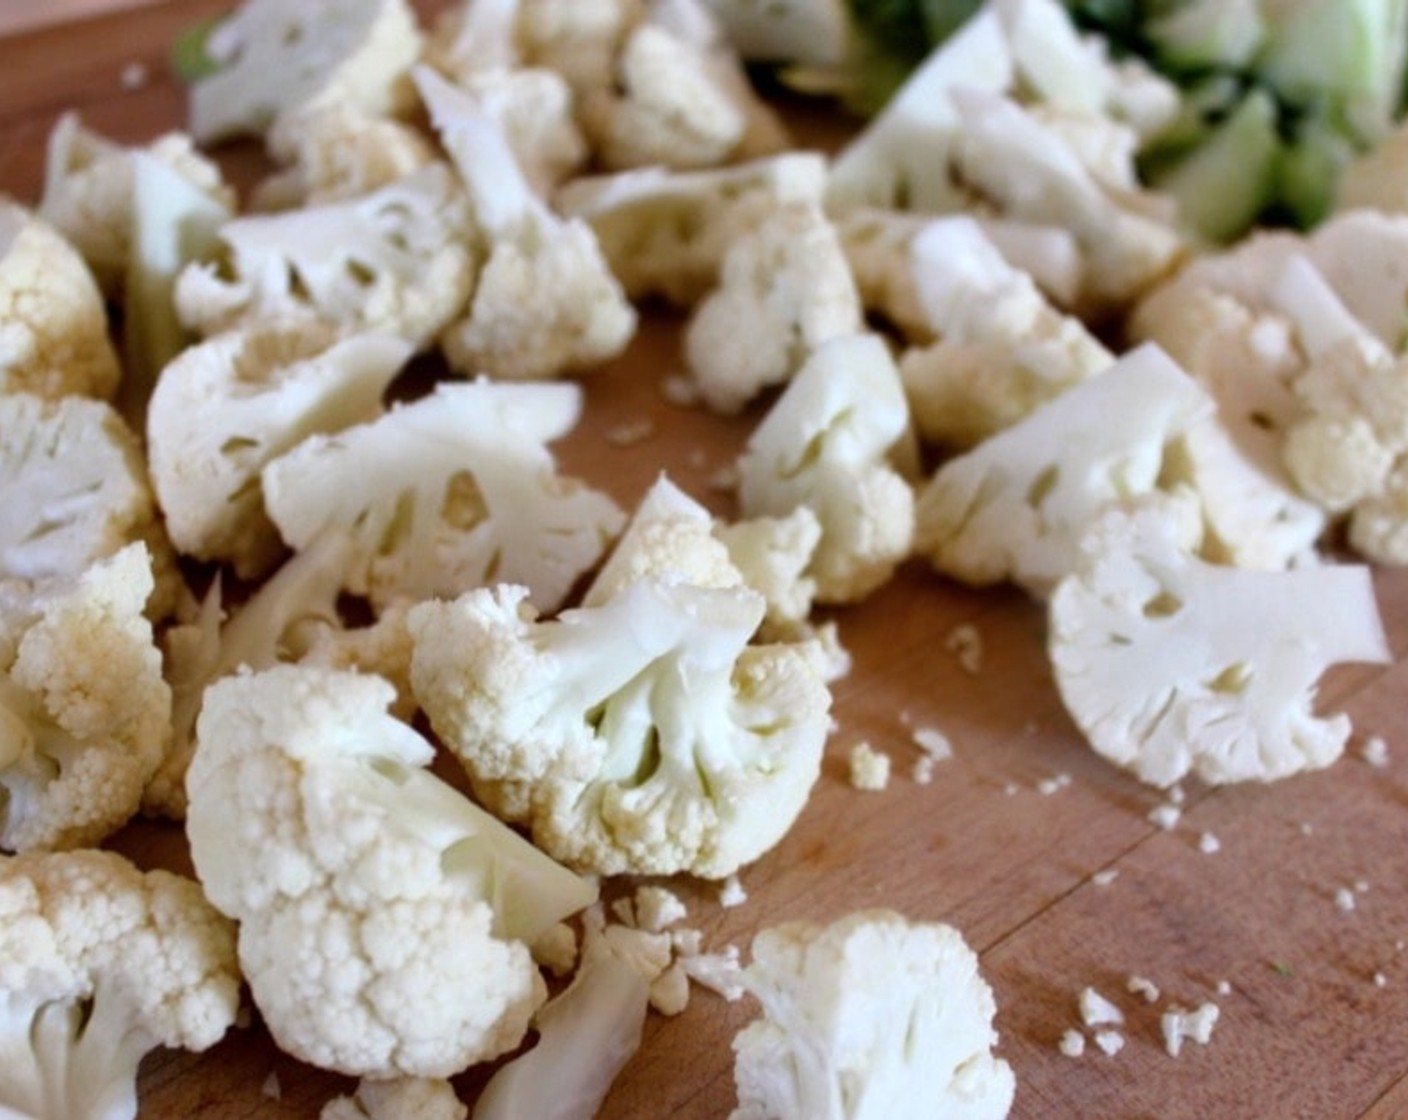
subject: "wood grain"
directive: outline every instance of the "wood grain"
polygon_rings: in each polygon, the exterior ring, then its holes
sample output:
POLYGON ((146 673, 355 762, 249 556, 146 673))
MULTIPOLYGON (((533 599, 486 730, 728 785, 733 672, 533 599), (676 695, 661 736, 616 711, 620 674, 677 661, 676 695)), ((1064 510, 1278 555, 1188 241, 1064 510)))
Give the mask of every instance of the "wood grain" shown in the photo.
MULTIPOLYGON (((1382 733, 1391 745, 1389 766, 1377 770, 1352 754, 1328 771, 1264 787, 1209 790, 1190 783, 1177 827, 1161 830, 1146 815, 1163 799, 1090 753, 1059 706, 1043 653, 1041 609, 1016 593, 965 591, 911 563, 869 603, 833 613, 856 667, 835 689, 837 724, 819 786, 795 830, 743 876, 748 902, 725 910, 712 884, 676 882, 710 948, 743 947, 758 928, 788 918, 832 919, 859 907, 883 906, 956 925, 979 951, 997 997, 1001 1048, 1019 1079, 1013 1116, 1032 1120, 1245 1117, 1315 1120, 1408 1117, 1408 724, 1403 703, 1408 684, 1408 573, 1380 572, 1377 586, 1398 664, 1336 669, 1321 688, 1321 706, 1348 709, 1363 737, 1382 733), (1080 1026, 1076 998, 1090 985, 1125 1009, 1124 1050, 1066 1058, 1056 1048, 1063 1031, 1080 1026), (1222 1008, 1211 1042, 1170 1058, 1161 1044, 1159 1014, 1175 1003, 1192 1008, 1209 999, 1222 1008), (896 773, 885 792, 857 793, 846 781, 845 752, 861 738, 892 754, 896 773), (925 786, 911 780, 913 726, 942 727, 957 752, 925 786), (986 644, 981 673, 967 674, 943 645, 955 624, 974 623, 986 644), (1146 976, 1162 993, 1152 1004, 1125 989, 1130 975, 1146 976), (1352 912, 1335 904, 1342 887, 1355 895, 1352 912), (1221 843, 1215 854, 1199 849, 1205 834, 1221 843)), ((0 189, 33 201, 41 181, 44 136, 60 111, 77 107, 92 126, 128 141, 181 125, 184 99, 164 68, 165 46, 179 29, 228 5, 214 0, 185 0, 0 40, 0 189), (135 60, 149 68, 148 84, 124 90, 120 71, 135 60)), ((660 384, 680 366, 676 320, 652 313, 628 355, 585 380, 588 419, 559 450, 564 469, 587 477, 629 506, 662 470, 721 513, 731 512, 729 497, 711 486, 758 418, 757 410, 727 421, 665 403, 660 384), (642 420, 654 427, 645 440, 623 447, 611 435, 642 420)), ((156 1053, 144 1064, 140 1087, 144 1117, 314 1117, 324 1100, 351 1083, 281 1056, 256 1020, 206 1054, 156 1053)), ((733 1107, 730 1038, 754 1010, 700 991, 681 1017, 649 1019, 644 1047, 623 1073, 600 1114, 608 1120, 713 1120, 733 1107)), ((190 870, 180 829, 143 820, 113 842, 144 865, 190 870)), ((487 1071, 470 1070, 456 1084, 470 1100, 487 1071)))

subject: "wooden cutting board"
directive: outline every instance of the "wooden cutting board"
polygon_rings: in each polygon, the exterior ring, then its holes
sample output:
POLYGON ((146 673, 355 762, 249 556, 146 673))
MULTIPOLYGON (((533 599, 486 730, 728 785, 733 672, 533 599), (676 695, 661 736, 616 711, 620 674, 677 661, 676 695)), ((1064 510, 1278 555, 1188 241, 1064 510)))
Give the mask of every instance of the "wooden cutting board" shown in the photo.
MULTIPOLYGON (((1160 829, 1147 814, 1166 799, 1104 763, 1086 747, 1062 710, 1045 663, 1042 610, 1016 593, 965 591, 912 564, 864 606, 833 612, 855 667, 835 688, 836 724, 821 779, 802 818, 780 846, 742 874, 747 902, 724 909, 715 885, 675 881, 708 948, 746 947, 755 930, 786 919, 831 920, 860 907, 886 907, 955 925, 978 951, 997 999, 1001 1049, 1019 1082, 1013 1115, 1035 1120, 1274 1117, 1278 1120, 1408 1116, 1408 666, 1339 668, 1327 676, 1319 706, 1351 712, 1358 731, 1348 756, 1328 771, 1268 786, 1211 790, 1189 783, 1177 825, 1160 829), (1068 1058, 1057 1048, 1064 1031, 1081 1026, 1077 996, 1090 985, 1124 1009, 1123 1050, 1068 1058), (1158 1019, 1173 1004, 1194 1008, 1212 1000, 1222 1011, 1209 1045, 1188 1044, 1176 1059, 1165 1052, 1158 1019), (884 792, 858 792, 847 782, 846 751, 862 738, 893 756, 894 776, 884 792), (913 726, 941 727, 956 751, 925 786, 911 779, 913 726), (944 641, 958 623, 976 626, 985 646, 979 673, 966 673, 944 641), (1367 736, 1383 735, 1391 747, 1388 767, 1375 769, 1356 754, 1367 736), (1126 990, 1130 976, 1144 977, 1160 990, 1154 1003, 1126 990)), ((61 110, 77 107, 92 128, 130 142, 182 124, 185 101, 163 61, 173 34, 228 5, 220 0, 108 3, 111 14, 0 37, 0 188, 28 202, 38 198, 46 133, 61 110)), ((713 480, 732 460, 758 413, 724 421, 665 403, 660 383, 680 366, 676 321, 652 314, 626 357, 586 379, 587 419, 560 449, 562 464, 631 505, 661 470, 724 515, 732 508, 713 480)), ((277 1052, 256 1019, 205 1055, 157 1052, 141 1068, 142 1115, 150 1117, 310 1117, 350 1080, 311 1069, 277 1052)), ((731 1037, 756 1011, 699 989, 681 1016, 649 1019, 643 1048, 622 1074, 600 1114, 611 1120, 726 1117, 733 1104, 731 1037)), ((169 823, 139 822, 113 842, 143 865, 189 870, 182 831, 169 823)), ((1396 658, 1408 648, 1408 573, 1379 572, 1377 586, 1396 658)), ((38 4, 0 0, 0 29, 34 23, 38 4)), ((455 1081, 469 1101, 486 1072, 474 1069, 455 1081)), ((813 118, 805 134, 822 135, 840 124, 813 118)), ((67 4, 45 4, 45 18, 68 16, 67 4)))

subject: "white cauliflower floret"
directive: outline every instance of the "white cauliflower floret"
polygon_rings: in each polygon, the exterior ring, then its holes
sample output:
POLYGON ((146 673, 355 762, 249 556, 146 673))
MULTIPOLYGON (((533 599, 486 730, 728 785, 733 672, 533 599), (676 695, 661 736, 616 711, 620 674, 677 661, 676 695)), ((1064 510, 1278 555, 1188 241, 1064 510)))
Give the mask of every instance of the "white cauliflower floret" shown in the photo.
POLYGON ((174 296, 179 317, 188 328, 207 336, 241 324, 273 318, 302 316, 325 320, 345 330, 394 332, 420 348, 462 311, 472 288, 476 256, 471 212, 456 177, 446 165, 437 162, 363 197, 279 214, 242 216, 221 227, 220 239, 228 258, 225 263, 195 263, 181 271, 174 296))
POLYGON ((50 402, 26 393, 0 394, 0 580, 19 580, 31 585, 76 579, 94 562, 137 540, 145 543, 150 551, 157 585, 150 610, 154 618, 166 615, 185 591, 151 491, 138 438, 107 403, 75 397, 50 402))
POLYGON ((570 432, 582 412, 582 391, 573 383, 503 384, 482 379, 467 383, 442 383, 431 395, 394 408, 376 420, 329 435, 314 436, 264 467, 261 477, 267 511, 289 546, 301 550, 330 526, 351 531, 356 547, 344 580, 347 590, 369 597, 376 608, 396 599, 451 595, 497 579, 525 583, 549 610, 562 600, 578 577, 596 562, 625 517, 608 495, 557 473, 547 443, 570 432), (347 486, 349 476, 362 480, 358 487, 347 486))
POLYGON ((752 433, 738 461, 740 507, 745 518, 788 515, 802 505, 811 508, 822 528, 805 576, 815 581, 817 602, 858 602, 885 582, 910 551, 914 527, 914 496, 909 484, 886 460, 908 432, 909 414, 897 370, 883 340, 876 334, 864 333, 831 339, 812 354, 752 433))
POLYGON ((381 115, 395 115, 412 101, 405 74, 420 55, 422 37, 414 10, 405 0, 360 0, 291 4, 283 0, 245 0, 217 24, 205 41, 205 51, 218 68, 192 85, 189 102, 189 129, 199 143, 210 144, 241 135, 262 134, 280 114, 318 104, 343 103, 381 115))
POLYGON ((187 783, 189 806, 186 828, 195 869, 213 905, 239 922, 239 957, 255 1002, 279 1047, 303 1061, 354 1076, 443 1078, 518 1046, 546 990, 526 944, 561 919, 595 900, 596 888, 556 865, 506 827, 424 769, 435 754, 430 742, 384 712, 394 690, 378 678, 300 666, 280 666, 224 679, 207 691, 187 783))
POLYGON ((1089 523, 1108 503, 1151 491, 1158 484, 1170 441, 1213 408, 1212 400, 1155 345, 1150 342, 1126 354, 1107 369, 1052 400, 1023 419, 940 466, 917 494, 915 549, 939 571, 975 586, 1011 580, 1039 598, 1074 565, 1079 537, 1089 523))
POLYGON ((539 620, 523 588, 506 585, 473 591, 451 603, 422 603, 407 618, 413 636, 412 685, 436 732, 464 764, 478 793, 502 814, 529 823, 536 843, 570 865, 603 874, 685 872, 722 879, 775 845, 800 812, 817 777, 828 724, 829 693, 802 645, 748 645, 765 611, 761 596, 743 587, 708 587, 652 575, 627 584, 602 604, 563 612, 556 620, 539 620))
POLYGON ((614 55, 611 79, 579 92, 580 117, 594 155, 603 166, 610 170, 657 165, 678 169, 701 168, 776 153, 786 146, 787 135, 778 118, 753 90, 733 49, 727 44, 707 7, 692 0, 653 0, 642 19, 629 29, 614 55))
POLYGON ((319 1120, 467 1120, 468 1108, 457 1097, 454 1086, 447 1079, 408 1077, 387 1079, 362 1079, 352 1096, 340 1096, 328 1101, 319 1112, 319 1120))
POLYGON ((393 336, 362 334, 338 340, 334 331, 323 324, 271 322, 233 328, 184 351, 163 370, 148 407, 147 430, 151 477, 171 539, 182 553, 204 560, 229 561, 243 578, 261 576, 280 555, 283 545, 263 506, 259 475, 265 465, 316 433, 334 432, 380 415, 384 391, 410 357, 411 345, 393 336))
POLYGON ((115 393, 120 377, 119 362, 109 334, 106 307, 94 278, 79 252, 47 222, 19 204, 0 198, 0 394, 28 391, 51 399, 73 394, 108 399, 115 393))
POLYGON ((999 1120, 1009 1112, 1016 1083, 1009 1064, 991 1054, 998 1037, 991 1024, 996 1008, 991 990, 979 973, 978 958, 955 928, 941 924, 912 922, 893 911, 863 909, 826 925, 790 921, 757 933, 752 944, 752 961, 743 972, 744 987, 762 1006, 762 1016, 739 1031, 733 1043, 739 1104, 730 1120, 916 1120, 939 1117, 955 1120, 999 1120))
POLYGON ((1024 417, 1043 404, 1114 363, 1114 355, 1076 318, 1059 312, 1049 304, 1029 277, 1007 263, 975 221, 963 215, 931 220, 910 242, 910 258, 918 304, 938 341, 924 347, 912 347, 901 356, 900 372, 918 436, 928 442, 965 449, 1024 417))
POLYGON ((198 151, 187 133, 168 132, 137 148, 113 142, 83 125, 78 113, 70 110, 59 117, 48 136, 45 177, 39 213, 80 252, 105 295, 113 298, 123 292, 132 254, 134 205, 140 201, 134 190, 134 157, 140 152, 164 164, 217 207, 227 213, 233 211, 237 201, 218 164, 198 151))
POLYGON ((237 1018, 240 978, 236 962, 233 926, 206 902, 196 882, 163 870, 144 872, 114 852, 82 851, 23 855, 0 861, 0 1051, 4 1056, 4 1078, 0 1080, 0 1113, 32 1120, 133 1120, 138 1115, 137 1070, 145 1055, 162 1047, 202 1051, 217 1043, 237 1018))
POLYGON ((643 14, 645 0, 519 0, 516 31, 524 62, 531 66, 544 66, 562 75, 568 82, 578 100, 591 91, 611 83, 615 56, 625 36, 643 14))
POLYGON ((818 204, 795 203, 777 208, 745 236, 734 241, 724 255, 718 287, 696 306, 684 330, 684 359, 706 406, 720 413, 736 413, 767 387, 785 382, 828 340, 860 332, 864 324, 859 296, 836 231, 818 204))
POLYGON ((143 609, 154 585, 147 550, 138 543, 96 563, 70 585, 53 587, 32 606, 34 617, 19 636, 12 660, 0 666, 0 848, 11 850, 72 848, 96 844, 128 821, 138 809, 144 788, 162 760, 171 732, 171 690, 162 677, 162 659, 143 609))
POLYGON ((341 101, 317 104, 282 114, 270 129, 265 143, 278 169, 255 185, 250 208, 267 211, 311 207, 352 199, 379 190, 435 162, 436 154, 432 144, 418 129, 399 119, 377 115, 341 101))
POLYGON ((1180 510, 1151 503, 1134 509, 1113 508, 1089 527, 1073 570, 1053 590, 1049 605, 1048 651, 1063 703, 1096 752, 1153 785, 1168 787, 1192 774, 1209 783, 1268 781, 1328 765, 1339 758, 1351 729, 1348 716, 1319 717, 1312 712, 1316 680, 1332 664, 1344 661, 1387 662, 1390 658, 1367 567, 1325 564, 1281 572, 1248 571, 1211 565, 1192 554, 1180 510))
POLYGON ((603 252, 628 295, 635 301, 658 295, 678 306, 690 307, 718 284, 723 259, 729 246, 747 237, 776 209, 793 203, 821 203, 826 186, 826 160, 820 153, 793 151, 725 167, 678 172, 658 166, 633 169, 613 174, 585 176, 566 183, 554 201, 561 213, 586 219, 596 233, 603 252))
POLYGON ((763 594, 767 604, 765 627, 783 630, 804 625, 810 616, 817 589, 816 580, 806 573, 824 532, 817 515, 809 505, 801 505, 788 514, 780 516, 760 516, 719 525, 715 535, 727 546, 729 557, 749 586, 763 594))
POLYGON ((451 85, 429 68, 419 67, 414 75, 433 122, 467 189, 487 254, 465 314, 443 328, 439 342, 452 369, 467 374, 484 374, 506 380, 542 380, 593 367, 619 355, 634 335, 638 318, 601 252, 591 227, 579 219, 560 219, 537 195, 521 171, 502 126, 470 94, 451 85))

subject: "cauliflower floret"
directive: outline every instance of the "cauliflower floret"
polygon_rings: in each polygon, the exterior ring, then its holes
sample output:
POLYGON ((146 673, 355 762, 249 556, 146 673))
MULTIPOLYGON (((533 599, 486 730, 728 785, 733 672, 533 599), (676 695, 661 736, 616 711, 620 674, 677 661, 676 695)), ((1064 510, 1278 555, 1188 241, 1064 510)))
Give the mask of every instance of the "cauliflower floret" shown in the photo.
POLYGON ((1009 579, 1040 598, 1073 566, 1080 534, 1107 503, 1152 491, 1158 483, 1170 440, 1213 409, 1212 400, 1153 343, 1133 349, 1104 371, 1060 395, 1015 424, 940 466, 918 493, 915 550, 929 559, 935 569, 971 585, 986 585, 1009 579))
POLYGON ((145 542, 152 558, 156 588, 149 611, 154 618, 166 617, 186 592, 169 540, 160 522, 137 437, 107 403, 75 397, 50 402, 26 393, 0 394, 0 580, 18 580, 32 586, 77 578, 93 563, 134 541, 145 542))
POLYGON ((453 86, 427 67, 418 67, 414 76, 436 127, 467 189, 488 252, 465 316, 445 326, 439 342, 452 369, 468 374, 485 374, 505 380, 542 380, 589 368, 620 355, 635 333, 638 317, 602 255, 591 227, 580 219, 559 219, 535 193, 520 169, 501 124, 468 93, 453 86))
POLYGON ((613 60, 612 80, 587 89, 580 94, 580 117, 592 151, 602 165, 611 170, 658 165, 679 169, 700 168, 776 153, 788 145, 786 132, 776 115, 754 92, 733 49, 727 43, 707 7, 692 0, 656 0, 647 7, 645 18, 629 29, 613 60))
POLYGON ((105 303, 93 276, 79 252, 47 222, 19 204, 0 198, 0 395, 24 391, 51 398, 74 395, 111 399, 121 378, 118 359, 110 337, 105 303))
POLYGON ((886 460, 908 432, 909 414, 896 366, 880 336, 864 332, 835 338, 816 349, 755 429, 738 461, 738 496, 744 517, 785 516, 802 506, 812 509, 822 531, 805 574, 815 582, 815 600, 822 603, 858 602, 885 582, 910 551, 914 527, 914 496, 909 484, 886 460))
POLYGON ((1079 320, 1052 308, 1029 277, 1007 263, 976 222, 965 216, 932 220, 909 244, 917 302, 938 342, 908 349, 901 358, 900 372, 918 436, 929 442, 963 450, 1004 428, 1113 363, 1115 357, 1079 320))
POLYGON ((774 633, 787 633, 805 625, 810 616, 817 591, 816 579, 806 574, 823 534, 821 521, 809 505, 801 505, 788 514, 780 516, 760 516, 719 525, 715 534, 727 547, 730 560, 740 572, 749 586, 763 594, 767 604, 764 627, 774 633))
POLYGON ((409 107, 412 97, 405 75, 421 53, 422 37, 414 10, 406 0, 342 0, 338 3, 288 3, 284 0, 246 0, 216 26, 206 40, 205 51, 219 68, 191 86, 189 102, 189 129, 203 146, 241 135, 262 134, 281 113, 319 104, 343 103, 379 115, 392 115, 409 107))
POLYGON ((998 1120, 1008 1114, 1016 1083, 1009 1064, 990 1053, 998 1038, 991 1024, 996 1010, 992 992, 979 973, 978 958, 955 928, 941 924, 912 922, 893 911, 867 910, 852 913, 828 925, 789 921, 754 936, 751 962, 742 974, 746 989, 762 1006, 762 1016, 739 1031, 733 1043, 739 1104, 730 1120, 901 1120, 940 1117, 968 1120, 998 1120))
POLYGON ((143 789, 163 757, 171 732, 171 690, 162 677, 162 659, 143 608, 154 586, 145 546, 134 544, 95 564, 69 586, 54 586, 31 607, 35 617, 18 637, 13 659, 0 669, 0 848, 15 850, 72 848, 96 844, 129 820, 139 807, 143 789))
POLYGON ((761 221, 747 236, 734 241, 724 255, 719 286, 696 306, 685 328, 683 344, 686 362, 705 404, 717 413, 736 413, 767 387, 785 382, 828 340, 857 333, 864 326, 860 300, 837 233, 817 203, 796 203, 780 207, 761 221))
POLYGON ((182 553, 204 560, 229 561, 244 579, 261 576, 280 555, 283 545, 264 509, 259 477, 264 466, 313 434, 337 431, 380 415, 383 393, 411 355, 410 344, 392 336, 364 334, 338 340, 331 326, 303 322, 251 324, 227 331, 182 352, 161 374, 148 408, 147 429, 151 479, 172 541, 182 553))
POLYGON ((287 544, 301 550, 327 528, 339 526, 353 533, 356 550, 344 578, 345 588, 381 607, 395 599, 457 594, 495 579, 520 582, 532 588, 536 601, 555 608, 579 576, 599 559, 607 540, 621 528, 625 516, 607 495, 557 473, 547 443, 569 432, 581 414, 582 392, 574 383, 503 384, 481 379, 468 383, 443 383, 429 396, 394 408, 376 420, 330 435, 315 435, 264 467, 261 476, 266 508, 287 544), (346 479, 356 476, 364 485, 348 488, 346 479))
POLYGON ((633 301, 659 295, 677 306, 690 307, 717 285, 724 256, 729 246, 750 236, 774 210, 795 203, 821 204, 826 184, 826 160, 820 153, 795 151, 725 167, 678 172, 662 167, 637 168, 613 174, 581 177, 566 184, 554 200, 562 214, 584 218, 594 230, 613 271, 633 301))
POLYGON ((1092 523, 1082 541, 1078 561, 1052 592, 1048 613, 1048 653, 1064 705, 1097 753, 1151 784, 1167 788, 1192 773, 1207 782, 1268 781, 1328 765, 1339 757, 1351 729, 1347 715, 1319 718, 1311 710, 1317 678, 1332 664, 1344 661, 1387 662, 1390 658, 1367 567, 1325 564, 1277 573, 1218 567, 1196 558, 1189 547, 1185 512, 1163 502, 1131 509, 1113 508, 1092 523))
POLYGON ((220 239, 229 258, 224 266, 195 262, 180 273, 174 294, 181 323, 205 336, 249 322, 296 316, 323 319, 345 330, 394 332, 420 348, 461 312, 472 290, 476 255, 470 209, 455 175, 445 164, 435 163, 361 198, 279 214, 238 217, 220 229, 220 239))
POLYGON ((520 0, 516 31, 524 62, 531 66, 544 66, 562 75, 569 83, 577 100, 611 83, 614 60, 627 33, 643 14, 645 0, 520 0))
POLYGON ((319 1112, 319 1120, 467 1120, 468 1108, 457 1097, 454 1086, 446 1079, 404 1077, 387 1080, 362 1079, 353 1095, 336 1097, 326 1103, 319 1112))
POLYGON ((829 693, 802 645, 748 645, 765 611, 761 596, 744 587, 705 587, 654 574, 625 585, 602 604, 563 612, 556 620, 539 620, 522 587, 482 588, 449 603, 423 603, 410 610, 413 688, 438 735, 462 761, 478 793, 501 814, 529 823, 536 843, 572 866, 601 873, 690 874, 721 879, 770 849, 793 824, 817 777, 828 725, 829 693))
POLYGON ((140 152, 164 164, 219 209, 229 214, 236 206, 235 190, 225 182, 220 166, 197 150, 188 134, 168 132, 137 148, 113 142, 84 126, 77 111, 62 114, 49 134, 40 214, 81 253, 106 297, 116 297, 123 292, 132 254, 134 209, 134 157, 140 152))
POLYGON ((419 130, 401 120, 377 115, 343 101, 317 104, 282 114, 269 130, 265 145, 279 169, 254 186, 251 208, 268 211, 313 207, 353 199, 381 189, 435 162, 435 147, 419 130))
POLYGON ((96 851, 20 855, 0 863, 0 1047, 6 1076, 0 1082, 0 1110, 9 1116, 49 1120, 134 1120, 138 1113, 137 1068, 147 1053, 163 1047, 202 1051, 215 1044, 236 1020, 240 985, 232 926, 206 902, 196 882, 160 869, 144 873, 118 854, 96 851))
POLYGON ((301 1060, 353 1076, 443 1078, 518 1046, 546 992, 527 945, 544 930, 595 900, 596 888, 554 864, 513 832, 424 769, 435 754, 430 742, 384 712, 394 690, 378 678, 300 666, 278 666, 217 681, 206 693, 187 782, 189 805, 186 828, 195 869, 213 905, 239 922, 239 956, 254 1001, 279 1046, 301 1060))

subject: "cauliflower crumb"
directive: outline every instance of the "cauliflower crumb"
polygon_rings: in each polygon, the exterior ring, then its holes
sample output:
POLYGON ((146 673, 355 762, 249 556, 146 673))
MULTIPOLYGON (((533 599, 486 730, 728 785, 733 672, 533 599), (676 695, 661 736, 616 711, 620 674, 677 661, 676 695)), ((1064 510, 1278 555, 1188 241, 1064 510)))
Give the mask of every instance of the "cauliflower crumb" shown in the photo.
POLYGON ((1168 803, 1157 806, 1148 813, 1147 819, 1165 831, 1172 830, 1177 824, 1181 816, 1181 810, 1176 804, 1168 803))
POLYGON ((710 476, 708 484, 713 491, 724 493, 731 493, 737 490, 739 478, 738 470, 736 462, 731 462, 722 466, 710 476))
POLYGON ((146 64, 139 61, 133 61, 124 65, 119 75, 119 83, 122 89, 129 92, 143 89, 150 81, 150 71, 146 64))
POLYGON ((737 947, 731 945, 721 952, 683 955, 679 959, 679 964, 688 977, 696 983, 717 993, 730 1002, 740 999, 745 991, 742 980, 742 968, 737 947))
POLYGON ((953 626, 945 637, 945 649, 954 654, 961 668, 971 675, 977 675, 981 669, 983 650, 982 635, 972 623, 964 623, 953 626))
POLYGON ((563 977, 571 973, 576 965, 578 954, 576 933, 566 922, 560 922, 551 926, 535 939, 530 948, 534 961, 557 977, 563 977))
POLYGON ((1172 1007, 1161 1016, 1161 1028, 1167 1053, 1172 1057, 1178 1057, 1185 1039, 1191 1040, 1201 1045, 1207 1045, 1220 1013, 1219 1006, 1207 1001, 1194 1012, 1180 1007, 1172 1007))
POLYGON ((916 784, 927 785, 932 782, 935 759, 925 754, 914 762, 911 773, 912 779, 916 784))
POLYGON ((1357 905, 1356 897, 1352 889, 1347 887, 1341 887, 1335 893, 1334 899, 1336 907, 1342 912, 1350 912, 1355 910, 1357 905))
POLYGON ((1167 790, 1168 803, 1178 806, 1184 805, 1185 797, 1185 793, 1183 788, 1180 784, 1175 784, 1167 790))
POLYGON ((1063 772, 1039 781, 1036 788, 1039 793, 1044 796, 1050 796, 1069 786, 1072 780, 1070 774, 1063 772))
POLYGON ((677 1015, 686 1009, 689 999, 688 975, 678 960, 662 972, 649 986, 649 1004, 659 1013, 668 1017, 677 1015))
POLYGON ((736 873, 727 877, 720 886, 718 897, 719 904, 725 908, 732 908, 743 904, 749 896, 736 873))
POLYGON ((605 434, 606 441, 614 447, 632 447, 648 440, 656 433, 656 425, 652 419, 645 417, 634 420, 622 422, 608 429, 605 434))
POLYGON ((1221 850, 1221 845, 1220 841, 1216 835, 1210 832, 1203 832, 1200 836, 1198 842, 1199 851, 1205 854, 1214 854, 1221 850))
POLYGON ((1014 782, 1009 782, 1004 784, 1003 789, 1003 793, 1009 797, 1014 796, 1020 791, 1020 787, 1014 782))
POLYGON ((1129 992, 1140 995, 1148 1003, 1155 1003, 1160 998, 1160 990, 1152 981, 1145 977, 1138 975, 1130 975, 1126 983, 1126 987, 1129 992))
POLYGON ((1225 979, 1219 979, 1215 987, 1216 993, 1221 996, 1225 996, 1231 993, 1232 989, 1231 983, 1225 979))
POLYGON ((1380 769, 1387 767, 1389 760, 1389 751, 1387 741, 1381 736, 1376 735, 1366 739, 1361 748, 1361 758, 1373 768, 1380 769))
POLYGON ((943 761, 953 758, 953 749, 951 741, 944 733, 935 727, 926 726, 913 729, 911 737, 914 743, 930 758, 935 761, 943 761))
POLYGON ((1108 1056, 1113 1056, 1123 1049, 1125 1042, 1123 1034, 1117 1030, 1107 1029, 1095 1033, 1094 1042, 1101 1051, 1108 1056))
POLYGON ((688 408, 697 406, 700 401, 700 393, 697 383, 688 375, 676 372, 663 379, 661 383, 661 393, 665 400, 672 405, 688 408))
POLYGON ((848 755, 850 782, 855 789, 865 791, 880 791, 887 787, 890 775, 891 760, 888 755, 873 748, 868 741, 860 741, 851 747, 848 755))
POLYGON ((1309 822, 1302 822, 1299 826, 1299 830, 1302 836, 1309 836, 1313 834, 1314 830, 1314 826, 1309 822))
POLYGON ((1059 1048, 1062 1054, 1068 1057, 1075 1058, 1083 1055, 1085 1048, 1085 1039, 1081 1032, 1072 1028, 1064 1032, 1059 1042, 1059 1048))
POLYGON ((271 1070, 261 1086, 261 1093, 264 1097, 276 1101, 280 1100, 282 1093, 280 1081, 276 1071, 271 1070))
POLYGON ((1375 986, 1379 988, 1383 988, 1387 986, 1387 977, 1385 973, 1381 971, 1376 971, 1373 975, 1372 980, 1375 986))
POLYGON ((1082 1021, 1088 1026, 1124 1023, 1124 1017, 1120 1009, 1092 987, 1087 986, 1079 995, 1079 1004, 1082 1021))
POLYGON ((1091 877, 1092 884, 1097 887, 1106 887, 1112 884, 1118 876, 1118 869, 1108 868, 1095 872, 1091 877))
POLYGON ((634 922, 641 928, 654 932, 659 932, 686 917, 688 912, 684 902, 673 892, 663 887, 646 885, 638 888, 634 896, 634 922))

